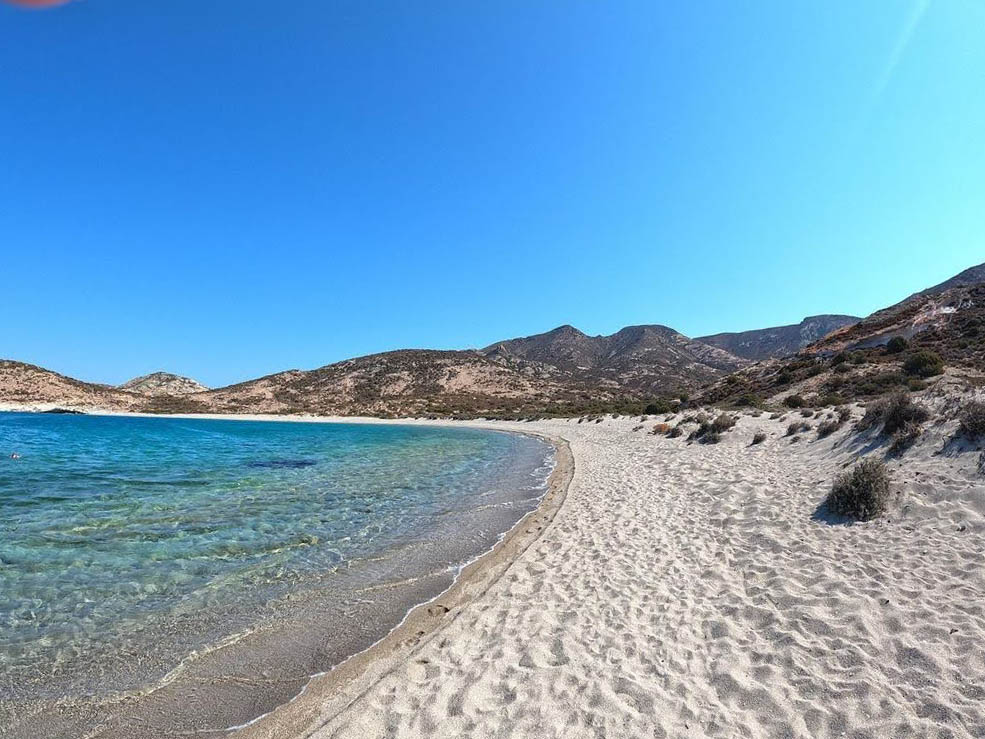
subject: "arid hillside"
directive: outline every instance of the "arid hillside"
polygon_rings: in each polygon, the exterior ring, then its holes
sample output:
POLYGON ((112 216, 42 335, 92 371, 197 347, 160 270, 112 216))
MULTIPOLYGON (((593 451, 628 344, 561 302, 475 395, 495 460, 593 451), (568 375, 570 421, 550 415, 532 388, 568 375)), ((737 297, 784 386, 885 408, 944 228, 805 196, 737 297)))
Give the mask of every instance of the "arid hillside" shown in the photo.
POLYGON ((663 407, 672 399, 689 395, 695 402, 754 405, 770 401, 835 404, 874 397, 899 389, 922 389, 944 375, 973 379, 985 374, 985 268, 983 264, 861 320, 841 315, 815 316, 796 325, 692 339, 662 325, 630 326, 608 336, 589 336, 569 325, 545 333, 498 342, 479 351, 400 350, 350 359, 311 370, 291 370, 213 390, 180 376, 160 372, 137 378, 118 388, 78 381, 41 368, 13 361, 0 361, 0 403, 7 407, 100 409, 146 412, 316 414, 403 416, 495 416, 576 415, 614 411, 633 413, 650 406, 663 407))
POLYGON ((142 400, 140 396, 106 385, 83 382, 33 365, 7 360, 0 360, 0 403, 46 406, 62 406, 78 408, 96 408, 126 410, 133 410, 139 407, 142 400))
POLYGON ((878 311, 853 325, 842 328, 807 346, 795 357, 758 363, 715 382, 699 394, 706 402, 751 404, 777 396, 793 396, 812 402, 834 404, 873 397, 897 390, 920 390, 945 375, 962 377, 973 383, 985 376, 985 266, 967 270, 942 284, 913 295, 895 305, 878 311))
POLYGON ((811 344, 823 338, 833 331, 852 325, 860 321, 858 317, 843 315, 821 315, 806 318, 798 324, 777 327, 773 328, 730 333, 722 333, 709 336, 699 337, 697 341, 712 345, 744 359, 756 361, 772 358, 779 358, 792 355, 811 344))

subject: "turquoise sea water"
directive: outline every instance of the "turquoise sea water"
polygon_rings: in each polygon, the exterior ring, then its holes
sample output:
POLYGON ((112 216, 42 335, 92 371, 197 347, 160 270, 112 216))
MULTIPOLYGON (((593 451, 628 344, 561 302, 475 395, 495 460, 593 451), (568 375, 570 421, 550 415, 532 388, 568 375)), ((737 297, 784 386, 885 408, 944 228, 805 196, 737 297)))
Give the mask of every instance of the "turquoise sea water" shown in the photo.
MULTIPOLYGON (((534 438, 473 429, 0 413, 0 694, 21 699, 55 699, 64 690, 133 690, 137 676, 118 677, 108 666, 151 652, 167 635, 169 659, 180 661, 180 652, 221 637, 224 622, 241 629, 269 600, 316 585, 331 593, 333 573, 356 570, 359 563, 380 561, 386 553, 399 551, 402 572, 417 558, 420 572, 451 566, 480 553, 527 511, 542 494, 550 463, 549 445, 534 438)), ((378 569, 365 577, 386 578, 387 571, 378 569)))

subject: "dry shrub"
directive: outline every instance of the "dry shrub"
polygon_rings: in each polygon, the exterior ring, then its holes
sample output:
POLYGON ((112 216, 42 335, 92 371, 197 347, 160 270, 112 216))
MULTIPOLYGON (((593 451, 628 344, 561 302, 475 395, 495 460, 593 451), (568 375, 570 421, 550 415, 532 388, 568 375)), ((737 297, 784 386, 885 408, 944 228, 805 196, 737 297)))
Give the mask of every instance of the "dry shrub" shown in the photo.
POLYGON ((679 425, 672 428, 667 434, 668 438, 677 438, 683 435, 683 430, 679 425))
POLYGON ((786 436, 790 437, 802 432, 810 431, 811 426, 807 423, 802 421, 796 421, 788 425, 786 433, 786 436))
POLYGON ((897 393, 888 398, 871 404, 867 407, 865 415, 857 424, 857 430, 865 430, 882 425, 882 433, 892 435, 910 425, 920 425, 929 418, 929 413, 926 408, 916 403, 905 393, 897 393))
POLYGON ((892 434, 892 443, 888 452, 892 455, 901 455, 919 438, 922 433, 922 428, 920 424, 911 422, 907 422, 904 426, 898 429, 892 434))
POLYGON ((726 413, 721 413, 712 423, 712 430, 721 433, 729 430, 734 427, 737 421, 736 417, 726 413))
POLYGON ((977 401, 970 401, 963 406, 959 415, 959 432, 967 438, 973 440, 985 435, 985 403, 977 401))
POLYGON ((868 520, 885 512, 890 498, 890 479, 886 465, 880 460, 869 459, 861 461, 851 471, 838 475, 826 500, 827 508, 835 514, 859 520, 868 520))
POLYGON ((766 440, 767 436, 765 433, 760 432, 755 434, 752 440, 751 445, 757 445, 762 443, 766 440))
POLYGON ((689 437, 690 441, 696 439, 702 443, 707 444, 717 444, 721 439, 721 434, 726 432, 736 425, 737 419, 736 417, 726 413, 722 413, 711 422, 706 415, 697 429, 691 433, 689 437))

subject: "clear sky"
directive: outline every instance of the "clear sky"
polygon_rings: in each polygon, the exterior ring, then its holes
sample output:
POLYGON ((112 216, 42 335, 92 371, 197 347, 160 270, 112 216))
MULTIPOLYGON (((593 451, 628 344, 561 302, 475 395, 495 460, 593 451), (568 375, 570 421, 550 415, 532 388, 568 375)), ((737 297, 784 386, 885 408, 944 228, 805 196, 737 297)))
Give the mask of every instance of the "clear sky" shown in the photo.
POLYGON ((664 323, 690 335, 790 323, 823 311, 866 314, 985 260, 985 8, 979 0, 857 0, 669 3, 652 0, 299 0, 79 0, 58 8, 31 12, 0 4, 0 354, 82 378, 113 383, 161 368, 216 386, 287 368, 310 368, 355 355, 403 347, 462 348, 571 323, 589 333, 608 333, 628 324, 664 323))

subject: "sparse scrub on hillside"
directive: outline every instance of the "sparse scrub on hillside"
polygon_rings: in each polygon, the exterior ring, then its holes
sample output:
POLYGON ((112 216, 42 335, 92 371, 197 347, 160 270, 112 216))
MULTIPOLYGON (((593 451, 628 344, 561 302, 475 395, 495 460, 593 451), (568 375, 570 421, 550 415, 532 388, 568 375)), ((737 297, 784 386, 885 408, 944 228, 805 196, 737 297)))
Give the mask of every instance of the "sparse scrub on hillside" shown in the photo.
POLYGON ((752 440, 751 445, 758 445, 763 443, 767 438, 767 434, 763 433, 764 432, 759 432, 754 435, 752 440))
POLYGON ((940 355, 935 352, 928 350, 920 350, 909 356, 905 361, 903 365, 903 370, 905 374, 918 377, 926 378, 942 374, 944 370, 944 363, 940 355))
POLYGON ((672 428, 667 434, 668 438, 677 438, 683 435, 684 431, 679 425, 672 428))
POLYGON ((802 408, 806 403, 805 399, 799 394, 792 394, 783 399, 783 404, 790 408, 802 408))
POLYGON ((900 354, 908 348, 908 342, 903 336, 896 336, 891 338, 886 345, 886 353, 891 354, 900 354))
POLYGON ((647 404, 642 412, 646 415, 657 415, 670 412, 672 408, 671 404, 667 401, 663 400, 659 400, 647 404))
POLYGON ((764 402, 760 396, 751 393, 747 393, 737 397, 731 404, 734 408, 758 408, 762 406, 764 402))
POLYGON ((886 465, 880 460, 868 459, 862 461, 851 470, 838 476, 835 480, 826 501, 828 509, 835 514, 859 520, 869 520, 886 511, 890 497, 890 479, 886 465))

